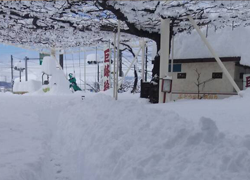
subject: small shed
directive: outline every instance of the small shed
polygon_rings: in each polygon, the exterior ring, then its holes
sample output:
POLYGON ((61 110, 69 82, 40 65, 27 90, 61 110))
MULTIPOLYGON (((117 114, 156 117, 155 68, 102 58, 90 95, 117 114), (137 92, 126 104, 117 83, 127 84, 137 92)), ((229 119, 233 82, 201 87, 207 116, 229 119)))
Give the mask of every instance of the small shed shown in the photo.
MULTIPOLYGON (((175 63, 173 69, 173 85, 172 83, 173 98, 174 100, 179 99, 195 99, 199 98, 210 99, 215 99, 228 97, 237 94, 233 87, 218 65, 214 58, 194 58, 192 59, 175 59, 174 61, 175 63)), ((250 66, 240 65, 240 57, 220 57, 221 60, 241 90, 243 89, 243 76, 246 74, 250 74, 250 66)))

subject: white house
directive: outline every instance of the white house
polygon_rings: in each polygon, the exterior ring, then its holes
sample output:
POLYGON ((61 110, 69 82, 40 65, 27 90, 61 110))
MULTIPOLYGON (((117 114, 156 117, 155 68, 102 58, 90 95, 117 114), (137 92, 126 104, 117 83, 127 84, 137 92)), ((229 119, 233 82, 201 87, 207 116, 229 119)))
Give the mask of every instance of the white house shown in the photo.
MULTIPOLYGON (((194 30, 191 35, 185 34, 180 35, 175 38, 173 78, 172 91, 174 100, 179 99, 195 99, 199 98, 212 99, 224 98, 233 95, 237 94, 233 87, 205 45, 197 33, 194 30)), ((241 90, 243 87, 243 77, 250 75, 250 42, 247 40, 250 35, 250 28, 244 27, 245 28, 225 29, 214 32, 213 28, 210 30, 207 38, 229 72, 241 90)))

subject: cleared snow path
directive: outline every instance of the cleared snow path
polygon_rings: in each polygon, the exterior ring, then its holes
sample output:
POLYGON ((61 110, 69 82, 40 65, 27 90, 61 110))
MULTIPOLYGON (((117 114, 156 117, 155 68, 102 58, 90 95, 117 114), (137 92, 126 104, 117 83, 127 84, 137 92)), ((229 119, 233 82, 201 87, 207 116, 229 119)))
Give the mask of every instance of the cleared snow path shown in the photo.
POLYGON ((38 179, 42 176, 41 171, 46 145, 47 129, 44 125, 43 121, 41 121, 37 113, 38 107, 36 107, 34 102, 32 98, 28 98, 23 96, 1 96, 0 105, 0 171, 0 179, 3 180, 34 180, 38 179))
POLYGON ((53 131, 55 130, 59 114, 68 106, 71 101, 72 97, 71 98, 60 96, 28 96, 8 95, 0 93, 0 180, 51 180, 57 178, 50 178, 60 171, 57 163, 53 161, 53 155, 51 149, 51 139, 53 135, 53 131))

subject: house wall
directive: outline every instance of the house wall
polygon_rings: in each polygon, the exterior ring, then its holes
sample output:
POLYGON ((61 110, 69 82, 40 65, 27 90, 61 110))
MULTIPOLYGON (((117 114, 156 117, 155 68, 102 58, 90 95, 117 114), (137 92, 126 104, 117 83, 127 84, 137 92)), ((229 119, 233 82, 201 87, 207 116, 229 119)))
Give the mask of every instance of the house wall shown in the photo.
MULTIPOLYGON (((186 73, 186 79, 177 79, 177 73, 180 73, 178 72, 174 72, 173 75, 173 82, 172 89, 173 93, 198 93, 198 89, 195 83, 197 83, 197 79, 198 75, 197 76, 196 69, 197 69, 200 74, 200 82, 205 82, 203 81, 211 80, 200 86, 200 93, 224 93, 226 94, 231 93, 235 93, 235 91, 233 87, 230 83, 225 74, 222 75, 222 79, 212 79, 212 73, 215 72, 223 72, 217 63, 218 62, 197 62, 195 63, 182 63, 181 72, 182 73, 186 73)), ((234 77, 235 70, 235 62, 223 62, 225 66, 233 78, 234 77)))
POLYGON ((243 89, 243 80, 244 79, 240 78, 240 75, 241 73, 246 74, 250 74, 250 68, 246 66, 242 66, 238 65, 235 67, 235 74, 234 78, 237 84, 242 91, 243 89))

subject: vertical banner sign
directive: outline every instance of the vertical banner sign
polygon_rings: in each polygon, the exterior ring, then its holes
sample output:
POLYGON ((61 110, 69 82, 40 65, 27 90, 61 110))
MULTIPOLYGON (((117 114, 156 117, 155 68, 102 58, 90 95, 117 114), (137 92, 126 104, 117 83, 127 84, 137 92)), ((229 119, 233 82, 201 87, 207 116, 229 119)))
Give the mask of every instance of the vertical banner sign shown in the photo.
POLYGON ((110 62, 109 64, 110 60, 110 50, 109 48, 105 50, 104 51, 104 73, 103 80, 104 84, 103 89, 105 91, 109 89, 110 87, 109 77, 110 75, 110 62))
POLYGON ((246 78, 246 87, 250 87, 250 76, 249 76, 247 77, 246 78))
POLYGON ((250 74, 244 74, 243 77, 243 88, 245 91, 245 89, 250 87, 250 74))

